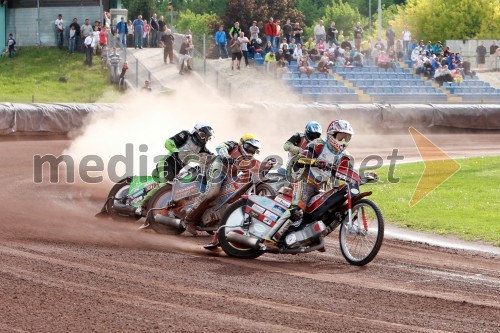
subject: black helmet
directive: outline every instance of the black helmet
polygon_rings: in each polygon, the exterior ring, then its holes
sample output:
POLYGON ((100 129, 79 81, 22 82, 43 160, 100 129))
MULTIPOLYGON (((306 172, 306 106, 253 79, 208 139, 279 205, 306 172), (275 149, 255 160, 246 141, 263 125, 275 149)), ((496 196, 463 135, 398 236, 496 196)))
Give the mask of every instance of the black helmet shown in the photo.
POLYGON ((205 145, 211 138, 214 134, 214 132, 211 126, 205 123, 197 123, 194 127, 192 131, 193 137, 193 139, 197 145, 205 145))

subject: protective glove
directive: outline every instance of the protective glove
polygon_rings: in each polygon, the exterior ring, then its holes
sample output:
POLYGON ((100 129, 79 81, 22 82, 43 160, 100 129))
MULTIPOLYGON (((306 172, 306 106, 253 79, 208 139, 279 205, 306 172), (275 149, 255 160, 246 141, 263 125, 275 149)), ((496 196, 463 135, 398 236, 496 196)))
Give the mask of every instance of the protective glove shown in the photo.
POLYGON ((320 168, 318 169, 324 170, 326 168, 327 164, 328 163, 324 160, 317 159, 314 165, 314 166, 320 168))
POLYGON ((289 149, 290 153, 294 154, 292 155, 296 155, 300 153, 301 153, 302 149, 300 147, 296 147, 296 146, 289 149))

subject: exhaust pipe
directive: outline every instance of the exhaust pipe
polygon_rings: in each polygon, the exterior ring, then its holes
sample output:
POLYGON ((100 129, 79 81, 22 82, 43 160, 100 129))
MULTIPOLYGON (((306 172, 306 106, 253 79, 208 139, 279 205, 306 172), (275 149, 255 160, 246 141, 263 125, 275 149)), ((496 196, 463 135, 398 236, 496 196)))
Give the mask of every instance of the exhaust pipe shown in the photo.
POLYGON ((182 220, 166 216, 160 214, 156 214, 155 216, 154 214, 154 221, 157 223, 170 227, 174 228, 181 229, 182 226, 181 221, 182 220))
POLYGON ((117 202, 115 202, 112 207, 116 212, 121 213, 132 215, 134 215, 136 210, 136 207, 124 204, 117 202))
POLYGON ((242 246, 246 246, 251 248, 254 249, 259 249, 260 247, 260 241, 259 239, 243 235, 242 234, 231 231, 229 231, 225 236, 228 241, 231 242, 235 243, 242 246))

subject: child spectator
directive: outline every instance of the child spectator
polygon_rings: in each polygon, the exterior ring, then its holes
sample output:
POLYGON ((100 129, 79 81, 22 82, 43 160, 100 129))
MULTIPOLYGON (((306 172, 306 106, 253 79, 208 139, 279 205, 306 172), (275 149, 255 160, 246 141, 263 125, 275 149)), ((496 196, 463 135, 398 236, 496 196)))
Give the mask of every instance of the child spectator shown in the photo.
POLYGON ((456 68, 452 73, 453 81, 459 85, 463 82, 463 78, 462 73, 461 73, 459 68, 456 68))
POLYGON ((122 68, 119 79, 119 90, 124 91, 122 90, 126 90, 125 77, 126 72, 128 69, 128 63, 129 62, 125 61, 122 68))
POLYGON ((8 44, 8 48, 9 56, 10 58, 14 58, 16 57, 16 53, 15 48, 16 42, 14 38, 13 39, 13 34, 9 34, 8 44))

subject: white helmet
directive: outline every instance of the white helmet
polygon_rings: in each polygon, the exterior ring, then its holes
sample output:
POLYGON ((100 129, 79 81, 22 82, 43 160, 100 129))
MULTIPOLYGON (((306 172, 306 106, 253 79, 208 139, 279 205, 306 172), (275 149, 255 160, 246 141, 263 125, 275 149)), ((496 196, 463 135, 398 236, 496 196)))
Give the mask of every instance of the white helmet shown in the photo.
POLYGON ((196 124, 191 132, 192 135, 193 133, 193 138, 195 139, 195 143, 199 145, 204 145, 214 135, 214 131, 210 125, 202 122, 200 122, 196 124))
POLYGON ((335 151, 339 153, 344 151, 351 139, 354 132, 352 127, 348 121, 342 120, 334 120, 329 124, 327 131, 327 142, 330 147, 335 151))

